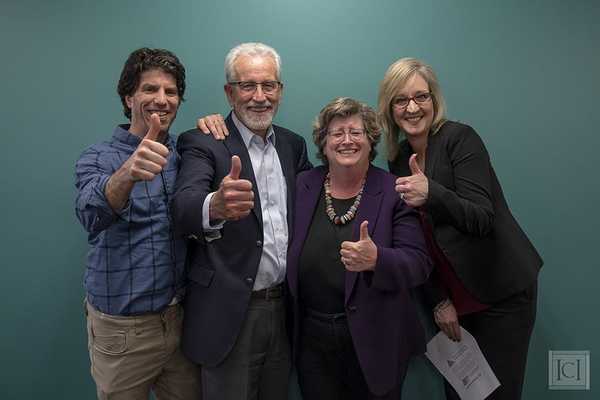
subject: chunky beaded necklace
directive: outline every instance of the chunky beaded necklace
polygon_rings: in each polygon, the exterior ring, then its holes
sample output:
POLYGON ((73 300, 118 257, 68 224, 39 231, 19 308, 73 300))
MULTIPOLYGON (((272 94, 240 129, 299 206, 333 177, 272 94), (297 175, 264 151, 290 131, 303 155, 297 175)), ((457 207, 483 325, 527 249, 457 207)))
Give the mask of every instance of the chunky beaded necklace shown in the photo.
POLYGON ((360 203, 365 183, 366 178, 363 178, 361 188, 356 197, 354 202, 347 212, 341 216, 336 215, 335 210, 333 206, 331 194, 330 174, 328 172, 325 181, 324 181, 326 213, 331 221, 336 225, 344 225, 352 220, 355 216, 357 210, 360 203))

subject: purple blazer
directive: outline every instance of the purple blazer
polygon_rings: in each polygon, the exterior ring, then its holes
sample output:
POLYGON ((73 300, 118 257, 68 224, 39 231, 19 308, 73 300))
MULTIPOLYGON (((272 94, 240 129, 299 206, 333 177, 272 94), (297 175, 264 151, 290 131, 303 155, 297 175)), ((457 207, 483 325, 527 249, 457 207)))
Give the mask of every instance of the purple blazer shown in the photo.
MULTIPOLYGON (((402 380, 410 357, 425 352, 424 333, 417 316, 417 312, 409 290, 425 282, 432 268, 417 213, 403 202, 395 191, 395 176, 371 165, 368 172, 365 186, 354 224, 352 240, 358 240, 360 223, 368 219, 369 234, 377 246, 378 254, 375 270, 360 273, 345 271, 345 305, 349 327, 359 362, 371 392, 377 395, 384 395, 402 380)), ((328 168, 322 166, 299 174, 296 181, 295 221, 287 261, 287 276, 294 312, 293 338, 295 355, 298 350, 299 325, 302 320, 302 308, 298 302, 298 262, 314 213, 325 211, 316 209, 328 168)))

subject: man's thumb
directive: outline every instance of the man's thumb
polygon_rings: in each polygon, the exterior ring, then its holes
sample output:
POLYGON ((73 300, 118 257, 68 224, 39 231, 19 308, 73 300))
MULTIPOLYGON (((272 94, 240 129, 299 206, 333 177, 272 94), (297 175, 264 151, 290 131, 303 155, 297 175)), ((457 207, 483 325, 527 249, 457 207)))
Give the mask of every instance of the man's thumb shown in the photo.
POLYGON ((145 139, 151 140, 156 142, 160 133, 160 117, 155 113, 150 116, 150 126, 148 131, 146 135, 145 134, 145 139))
POLYGON ((241 170, 241 162, 240 158, 236 155, 233 155, 231 159, 231 167, 230 171, 228 175, 230 178, 235 180, 239 179, 240 174, 241 170))

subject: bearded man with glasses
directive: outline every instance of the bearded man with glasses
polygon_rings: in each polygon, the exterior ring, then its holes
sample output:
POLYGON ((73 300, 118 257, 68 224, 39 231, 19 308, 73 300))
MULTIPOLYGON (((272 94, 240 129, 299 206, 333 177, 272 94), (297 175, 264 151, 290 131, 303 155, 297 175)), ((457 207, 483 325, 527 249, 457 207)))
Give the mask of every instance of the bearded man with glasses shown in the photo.
POLYGON ((290 367, 290 350, 286 332, 283 282, 286 272, 286 260, 296 174, 310 168, 304 138, 272 123, 283 92, 280 70, 280 57, 274 49, 261 43, 246 43, 233 48, 226 57, 224 91, 233 110, 224 122, 231 135, 221 142, 193 130, 182 134, 178 141, 178 150, 182 157, 173 204, 174 222, 179 233, 194 239, 190 246, 188 265, 190 283, 185 302, 186 313, 182 343, 184 352, 192 361, 202 365, 204 400, 272 399, 278 400, 287 398, 290 367))

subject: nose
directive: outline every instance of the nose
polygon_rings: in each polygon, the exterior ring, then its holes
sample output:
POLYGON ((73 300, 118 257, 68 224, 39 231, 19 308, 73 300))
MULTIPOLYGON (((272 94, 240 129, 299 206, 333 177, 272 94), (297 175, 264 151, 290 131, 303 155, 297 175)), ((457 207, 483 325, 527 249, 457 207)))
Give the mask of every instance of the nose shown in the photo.
POLYGON ((419 107, 415 100, 412 98, 411 98, 406 108, 406 110, 410 113, 417 112, 419 109, 419 107))
POLYGON ((253 95, 253 100, 257 102, 263 102, 266 100, 266 96, 262 88, 262 85, 258 84, 255 91, 253 95))
POLYGON ((343 132, 342 143, 353 143, 353 141, 351 139, 351 134, 350 130, 348 130, 343 132))
POLYGON ((167 103, 167 97, 165 92, 164 89, 160 89, 156 94, 154 101, 157 104, 163 105, 167 103))

